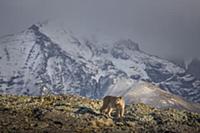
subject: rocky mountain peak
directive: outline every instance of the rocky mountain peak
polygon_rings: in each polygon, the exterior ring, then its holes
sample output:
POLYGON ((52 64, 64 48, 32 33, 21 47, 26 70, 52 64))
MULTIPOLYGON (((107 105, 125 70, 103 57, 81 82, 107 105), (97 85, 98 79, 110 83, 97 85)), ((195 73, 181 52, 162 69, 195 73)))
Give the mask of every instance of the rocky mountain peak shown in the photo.
POLYGON ((114 43, 114 46, 119 48, 122 49, 126 49, 127 50, 128 49, 133 51, 137 50, 135 51, 139 51, 140 50, 139 46, 140 45, 136 43, 130 39, 122 39, 114 43))
POLYGON ((33 24, 33 25, 28 28, 28 29, 36 31, 39 31, 39 26, 38 26, 35 24, 33 24))

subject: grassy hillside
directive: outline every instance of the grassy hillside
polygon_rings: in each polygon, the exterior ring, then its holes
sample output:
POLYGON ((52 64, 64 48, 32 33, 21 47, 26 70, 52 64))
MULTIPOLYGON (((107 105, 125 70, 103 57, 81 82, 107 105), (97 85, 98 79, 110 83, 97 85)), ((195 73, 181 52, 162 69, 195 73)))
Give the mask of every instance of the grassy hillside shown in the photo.
POLYGON ((200 114, 184 111, 180 111, 173 109, 161 110, 153 108, 144 104, 127 105, 126 108, 125 117, 121 119, 113 118, 109 118, 100 114, 98 109, 102 106, 102 101, 98 100, 92 100, 84 97, 67 95, 61 96, 32 97, 24 96, 16 96, 0 95, 0 132, 45 132, 43 133, 52 132, 95 132, 111 132, 116 133, 127 132, 179 132, 181 133, 186 132, 190 132, 194 133, 200 132, 200 114))

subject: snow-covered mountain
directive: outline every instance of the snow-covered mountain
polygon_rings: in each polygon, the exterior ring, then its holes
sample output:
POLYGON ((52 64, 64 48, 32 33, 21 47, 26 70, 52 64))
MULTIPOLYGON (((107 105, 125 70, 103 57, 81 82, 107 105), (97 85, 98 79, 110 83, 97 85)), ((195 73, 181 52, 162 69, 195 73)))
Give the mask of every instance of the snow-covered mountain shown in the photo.
POLYGON ((0 93, 35 95, 41 95, 43 86, 45 86, 54 94, 66 93, 77 94, 93 98, 100 98, 106 95, 112 94, 121 95, 125 94, 128 90, 132 89, 134 85, 140 81, 150 82, 159 86, 164 90, 183 97, 189 101, 200 102, 200 81, 195 79, 192 75, 188 74, 184 69, 168 61, 146 53, 142 51, 137 43, 129 39, 121 39, 113 41, 104 39, 103 37, 99 40, 75 33, 60 26, 56 26, 49 23, 45 23, 41 24, 36 24, 21 32, 16 34, 4 36, 0 38, 0 93))
POLYGON ((200 66, 200 58, 195 57, 195 58, 184 59, 178 58, 177 59, 173 57, 174 58, 167 58, 175 64, 181 67, 182 68, 186 69, 186 72, 194 76, 195 78, 200 79, 200 68, 199 70, 200 66))

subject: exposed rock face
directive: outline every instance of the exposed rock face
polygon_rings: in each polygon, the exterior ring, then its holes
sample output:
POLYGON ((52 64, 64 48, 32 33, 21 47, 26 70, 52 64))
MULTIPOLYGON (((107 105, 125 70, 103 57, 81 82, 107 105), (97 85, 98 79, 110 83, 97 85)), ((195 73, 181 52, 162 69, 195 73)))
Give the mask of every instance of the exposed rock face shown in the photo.
POLYGON ((162 89, 183 97, 189 101, 200 102, 200 81, 196 79, 182 68, 168 61, 155 56, 150 55, 144 52, 139 48, 138 44, 129 39, 106 43, 84 38, 84 39, 69 32, 61 28, 57 29, 49 24, 38 24, 32 26, 26 30, 14 35, 10 35, 0 38, 0 92, 4 93, 22 95, 41 95, 41 87, 45 85, 53 94, 77 94, 93 98, 100 98, 106 95, 117 94, 125 94, 129 89, 133 89, 134 84, 140 81, 147 81, 159 85, 162 89))

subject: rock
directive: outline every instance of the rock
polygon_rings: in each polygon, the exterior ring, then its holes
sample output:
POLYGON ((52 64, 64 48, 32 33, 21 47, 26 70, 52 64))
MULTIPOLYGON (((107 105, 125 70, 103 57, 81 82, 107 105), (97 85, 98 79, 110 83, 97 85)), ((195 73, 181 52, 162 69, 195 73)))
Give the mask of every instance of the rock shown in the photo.
POLYGON ((90 108, 86 107, 81 107, 74 113, 79 114, 83 114, 90 113, 88 114, 99 115, 90 108))
POLYGON ((68 109, 67 107, 63 106, 55 106, 56 111, 57 110, 64 111, 68 109))
POLYGON ((55 123, 60 129, 63 125, 63 123, 59 121, 54 121, 54 125, 55 123))
POLYGON ((48 127, 49 125, 49 124, 45 122, 41 122, 37 124, 38 129, 39 128, 42 128, 43 129, 48 127))
POLYGON ((109 127, 114 125, 113 120, 111 119, 98 119, 100 120, 95 120, 90 122, 90 124, 94 127, 105 127, 103 126, 109 127))
POLYGON ((116 122, 115 124, 118 126, 123 126, 125 124, 122 122, 116 122))
POLYGON ((42 120, 40 119, 44 116, 44 112, 39 108, 36 108, 32 109, 32 112, 33 116, 39 120, 42 120))
POLYGON ((135 127, 136 123, 135 122, 127 121, 126 124, 131 127, 135 127))

